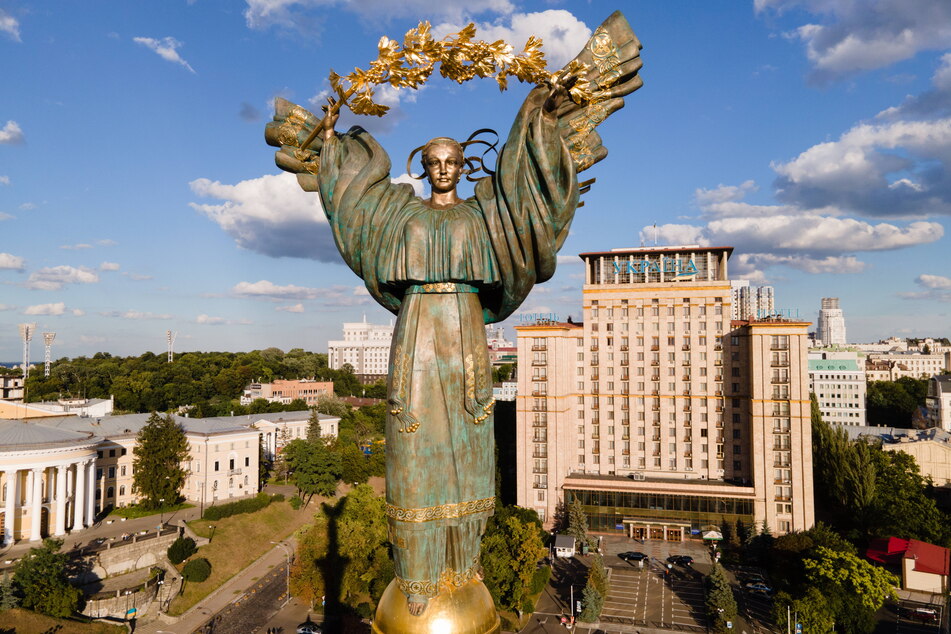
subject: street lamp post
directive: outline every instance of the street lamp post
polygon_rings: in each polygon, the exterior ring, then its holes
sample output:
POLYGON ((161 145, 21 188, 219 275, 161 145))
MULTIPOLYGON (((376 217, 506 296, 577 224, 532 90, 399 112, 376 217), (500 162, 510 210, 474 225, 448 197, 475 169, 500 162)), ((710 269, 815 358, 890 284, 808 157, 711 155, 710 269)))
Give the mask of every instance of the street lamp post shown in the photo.
POLYGON ((281 607, 286 606, 290 599, 289 579, 290 563, 290 552, 287 548, 286 544, 279 542, 271 541, 271 543, 281 547, 284 551, 286 556, 287 561, 286 574, 286 598, 284 603, 281 607))
POLYGON ((159 530, 161 531, 162 526, 164 526, 164 505, 165 499, 163 498, 159 498, 160 504, 160 521, 159 530))

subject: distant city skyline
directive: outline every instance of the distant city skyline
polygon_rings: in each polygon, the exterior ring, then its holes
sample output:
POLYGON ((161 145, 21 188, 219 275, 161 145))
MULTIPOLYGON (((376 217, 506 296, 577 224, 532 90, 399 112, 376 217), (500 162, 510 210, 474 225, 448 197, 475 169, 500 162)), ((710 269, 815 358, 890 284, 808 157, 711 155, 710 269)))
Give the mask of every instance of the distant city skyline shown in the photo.
MULTIPOLYGON (((335 0, 141 3, 14 0, 0 7, 0 52, 6 71, 0 111, 0 356, 18 364, 23 351, 16 324, 35 321, 38 332, 56 331, 53 358, 108 352, 115 355, 165 354, 167 329, 177 332, 175 352, 299 347, 324 353, 344 322, 386 323, 393 317, 373 302, 358 279, 339 259, 315 195, 301 192, 292 176, 280 173, 262 136, 276 95, 317 111, 328 91, 327 74, 369 64, 381 34, 398 39, 421 19, 430 19, 439 36, 476 21, 480 39, 505 38, 520 47, 530 32, 542 37, 552 67, 571 58, 612 7, 596 3, 566 2, 556 9, 546 0, 478 0, 389 4, 335 0)), ((863 343, 893 336, 946 336, 951 295, 946 242, 951 202, 951 5, 942 0, 923 0, 915 12, 882 0, 861 3, 758 0, 746 3, 647 2, 623 2, 623 11, 643 43, 643 85, 605 125, 601 135, 611 155, 584 176, 597 178, 565 241, 555 278, 533 290, 521 311, 580 319, 581 252, 656 243, 735 247, 729 277, 775 287, 776 310, 793 310, 816 327, 821 297, 839 297, 846 313, 849 340, 863 343)), ((528 87, 514 84, 502 95, 491 80, 458 85, 436 77, 418 92, 383 89, 378 95, 393 111, 381 119, 344 115, 339 130, 358 122, 374 132, 393 159, 392 178, 406 179, 404 157, 434 135, 468 136, 476 128, 493 127, 503 138, 528 87)), ((43 345, 34 338, 32 357, 41 366, 43 345)), ((519 314, 503 324, 511 333, 519 314)))

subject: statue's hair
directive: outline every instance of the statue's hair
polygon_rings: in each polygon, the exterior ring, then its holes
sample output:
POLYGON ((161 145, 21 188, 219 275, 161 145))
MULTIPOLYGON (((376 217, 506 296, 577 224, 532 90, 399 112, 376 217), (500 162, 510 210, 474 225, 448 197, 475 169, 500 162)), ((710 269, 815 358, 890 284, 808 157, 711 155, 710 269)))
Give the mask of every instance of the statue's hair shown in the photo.
POLYGON ((426 179, 425 164, 423 173, 417 176, 412 176, 412 160, 417 153, 421 151, 423 163, 429 150, 433 147, 440 145, 448 145, 454 147, 459 153, 465 167, 463 172, 468 180, 473 181, 480 180, 472 175, 482 171, 489 175, 495 173, 484 165, 483 158, 490 151, 497 152, 498 136, 493 130, 482 129, 473 133, 467 141, 461 143, 450 137, 435 137, 422 146, 414 149, 407 160, 407 174, 418 180, 426 179), (465 156, 465 148, 475 144, 489 147, 481 156, 465 156), (483 133, 490 133, 495 135, 497 141, 491 142, 476 138, 483 133))
POLYGON ((435 137, 422 146, 421 155, 422 159, 424 162, 427 155, 431 148, 441 145, 446 145, 454 147, 458 152, 460 157, 464 159, 465 157, 464 149, 461 143, 450 137, 435 137))

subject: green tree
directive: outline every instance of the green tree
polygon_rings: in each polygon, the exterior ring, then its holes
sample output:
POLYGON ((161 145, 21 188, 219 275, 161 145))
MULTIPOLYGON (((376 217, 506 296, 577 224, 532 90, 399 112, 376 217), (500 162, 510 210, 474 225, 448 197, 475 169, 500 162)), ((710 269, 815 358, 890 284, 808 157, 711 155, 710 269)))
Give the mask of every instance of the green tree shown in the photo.
POLYGON ((343 571, 340 585, 341 601, 355 609, 368 597, 376 603, 396 573, 389 555, 387 522, 385 512, 385 502, 369 485, 360 484, 338 503, 337 514, 337 532, 340 555, 348 562, 343 571))
POLYGON ((172 564, 178 565, 197 551, 196 542, 190 537, 179 536, 167 550, 167 557, 172 564))
POLYGON ((808 583, 822 591, 827 596, 835 596, 845 599, 850 610, 863 609, 873 613, 881 607, 885 601, 895 597, 895 587, 899 585, 899 580, 891 572, 871 564, 855 555, 832 550, 820 545, 815 550, 813 555, 803 561, 808 583))
POLYGON ((498 607, 522 613, 525 601, 531 589, 532 581, 540 559, 545 555, 546 551, 542 538, 541 522, 533 510, 497 506, 496 515, 489 523, 482 541, 481 562, 485 576, 484 580, 498 607))
POLYGON ((582 592, 582 610, 578 617, 581 622, 594 622, 598 620, 604 604, 604 596, 599 593, 592 585, 588 584, 584 588, 582 592))
POLYGON ((835 616, 827 598, 818 588, 808 587, 803 596, 795 599, 789 594, 785 592, 778 593, 774 598, 773 607, 773 617, 780 631, 792 631, 795 623, 789 622, 790 616, 795 616, 796 622, 800 623, 804 632, 819 634, 826 634, 832 632, 835 624, 835 616))
POLYGON ((341 480, 347 483, 365 483, 368 479, 370 475, 369 464, 367 457, 359 447, 352 443, 336 443, 333 450, 337 457, 341 472, 341 480))
POLYGON ((729 629, 725 623, 735 621, 737 616, 737 605, 729 582, 722 567, 718 563, 714 563, 711 573, 706 577, 707 595, 705 603, 710 620, 712 629, 717 632, 725 632, 729 629))
POLYGON ((133 471, 133 491, 139 495, 139 505, 146 509, 158 509, 163 503, 172 505, 178 501, 187 473, 182 464, 189 456, 189 445, 182 427, 174 421, 171 415, 161 416, 154 412, 139 432, 134 450, 133 471))
POLYGON ((580 500, 576 496, 568 506, 568 527, 564 534, 575 538, 577 546, 580 550, 582 544, 587 544, 590 548, 591 542, 588 536, 588 527, 587 518, 580 500))
POLYGON ((17 595, 12 576, 5 571, 1 580, 0 578, 0 611, 8 610, 18 607, 20 603, 20 599, 17 595))
POLYGON ((67 556, 59 551, 64 541, 56 539, 46 539, 40 547, 32 548, 16 565, 13 582, 17 596, 21 598, 20 605, 25 608, 54 617, 67 617, 80 608, 82 592, 68 583, 67 576, 67 556))
POLYGON ((321 441, 322 437, 319 415, 317 406, 315 406, 310 408, 310 413, 306 435, 307 440, 312 443, 321 441))
POLYGON ((297 487, 299 495, 307 504, 314 495, 329 497, 334 496, 341 475, 340 466, 335 456, 324 441, 311 443, 301 439, 295 439, 285 446, 282 452, 287 463, 287 467, 292 474, 293 483, 297 487))
POLYGON ((182 570, 182 577, 187 581, 199 583, 204 581, 210 576, 212 567, 207 558, 198 558, 190 561, 186 564, 182 570))

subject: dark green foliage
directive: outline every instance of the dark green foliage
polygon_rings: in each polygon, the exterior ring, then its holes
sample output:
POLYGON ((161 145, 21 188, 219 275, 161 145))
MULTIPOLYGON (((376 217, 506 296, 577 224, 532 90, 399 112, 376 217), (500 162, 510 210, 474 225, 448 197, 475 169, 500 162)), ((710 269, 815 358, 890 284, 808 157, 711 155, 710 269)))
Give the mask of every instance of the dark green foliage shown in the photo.
POLYGON ((578 498, 574 498, 568 506, 568 526, 564 534, 576 538, 576 548, 580 550, 583 543, 592 546, 591 540, 588 536, 588 527, 587 518, 582 505, 578 498))
POLYGON ((185 565, 182 571, 182 575, 185 580, 191 582, 203 582, 211 575, 211 563, 205 558, 198 558, 190 561, 185 565))
POLYGON ((16 589, 13 583, 13 577, 5 572, 0 580, 0 611, 12 609, 19 606, 20 600, 16 593, 16 589))
POLYGON ((56 539, 46 539, 40 547, 32 548, 16 565, 13 580, 13 587, 22 607, 54 617, 67 617, 80 608, 82 592, 67 582, 67 555, 59 552, 63 542, 56 539))
POLYGON ((497 505, 496 512, 489 522, 482 543, 481 561, 485 577, 484 581, 499 608, 518 612, 523 610, 525 600, 531 592, 539 560, 545 555, 541 523, 536 513, 532 510, 519 507, 497 505))
POLYGON ((277 495, 271 496, 263 492, 259 492, 254 498, 247 498, 233 502, 209 507, 205 511, 202 518, 206 520, 218 520, 235 515, 254 512, 263 509, 273 502, 277 501, 277 495))
POLYGON ((298 497, 294 497, 289 500, 290 507, 295 510, 299 510, 303 504, 302 500, 298 497))
POLYGON ((140 431, 134 448, 133 475, 133 490, 141 497, 138 503, 143 509, 152 510, 157 509, 164 505, 172 505, 178 502, 187 472, 181 465, 189 456, 189 446, 183 428, 169 415, 161 416, 154 412, 140 431))
POLYGON ((194 540, 189 537, 179 536, 167 550, 167 555, 169 560, 172 564, 177 565, 184 561, 198 550, 194 540))
MULTIPOLYGON (((176 354, 173 363, 167 363, 166 354, 157 355, 150 352, 136 357, 114 357, 107 353, 97 353, 93 357, 61 358, 52 364, 51 375, 48 379, 41 373, 32 373, 27 382, 27 392, 31 401, 52 400, 70 395, 92 398, 107 398, 115 394, 116 409, 128 412, 169 411, 181 406, 192 406, 192 415, 201 417, 251 413, 251 407, 240 406, 237 401, 244 387, 253 380, 270 381, 276 378, 313 378, 333 381, 338 394, 361 394, 361 387, 353 374, 327 368, 326 355, 295 349, 285 353, 275 347, 269 349, 238 353, 216 352, 189 352, 176 354)), ((297 411, 306 409, 306 404, 298 401, 285 406, 281 403, 253 404, 255 412, 297 411)))
POLYGON ((292 474, 291 478, 302 499, 306 498, 305 503, 309 501, 313 495, 328 497, 334 496, 341 474, 341 467, 336 455, 332 452, 328 443, 324 441, 310 442, 300 439, 295 439, 285 446, 282 453, 287 464, 292 474))
POLYGON ((707 595, 705 603, 710 621, 712 631, 725 633, 728 629, 725 623, 735 621, 737 616, 737 605, 729 582, 722 567, 715 563, 710 574, 706 577, 707 595))
POLYGON ((594 622, 598 620, 604 603, 604 596, 599 593, 591 584, 587 584, 582 593, 582 610, 578 618, 582 622, 594 622))
POLYGON ((914 415, 917 409, 925 403, 928 379, 916 379, 909 377, 902 377, 895 381, 873 381, 868 383, 867 390, 867 419, 869 425, 911 428, 914 415))
POLYGON ((271 502, 281 502, 285 500, 285 496, 281 493, 278 493, 271 496, 271 502))
POLYGON ((530 591, 532 595, 536 595, 542 592, 550 581, 552 572, 551 567, 546 565, 538 568, 535 572, 532 578, 531 587, 530 591))
POLYGON ((944 546, 951 545, 951 518, 939 509, 929 494, 929 482, 923 478, 913 457, 901 451, 886 451, 878 444, 871 444, 863 440, 851 442, 842 428, 833 428, 814 414, 812 423, 813 433, 814 481, 822 484, 815 489, 817 517, 851 539, 858 540, 878 536, 892 536, 916 539, 944 546))

